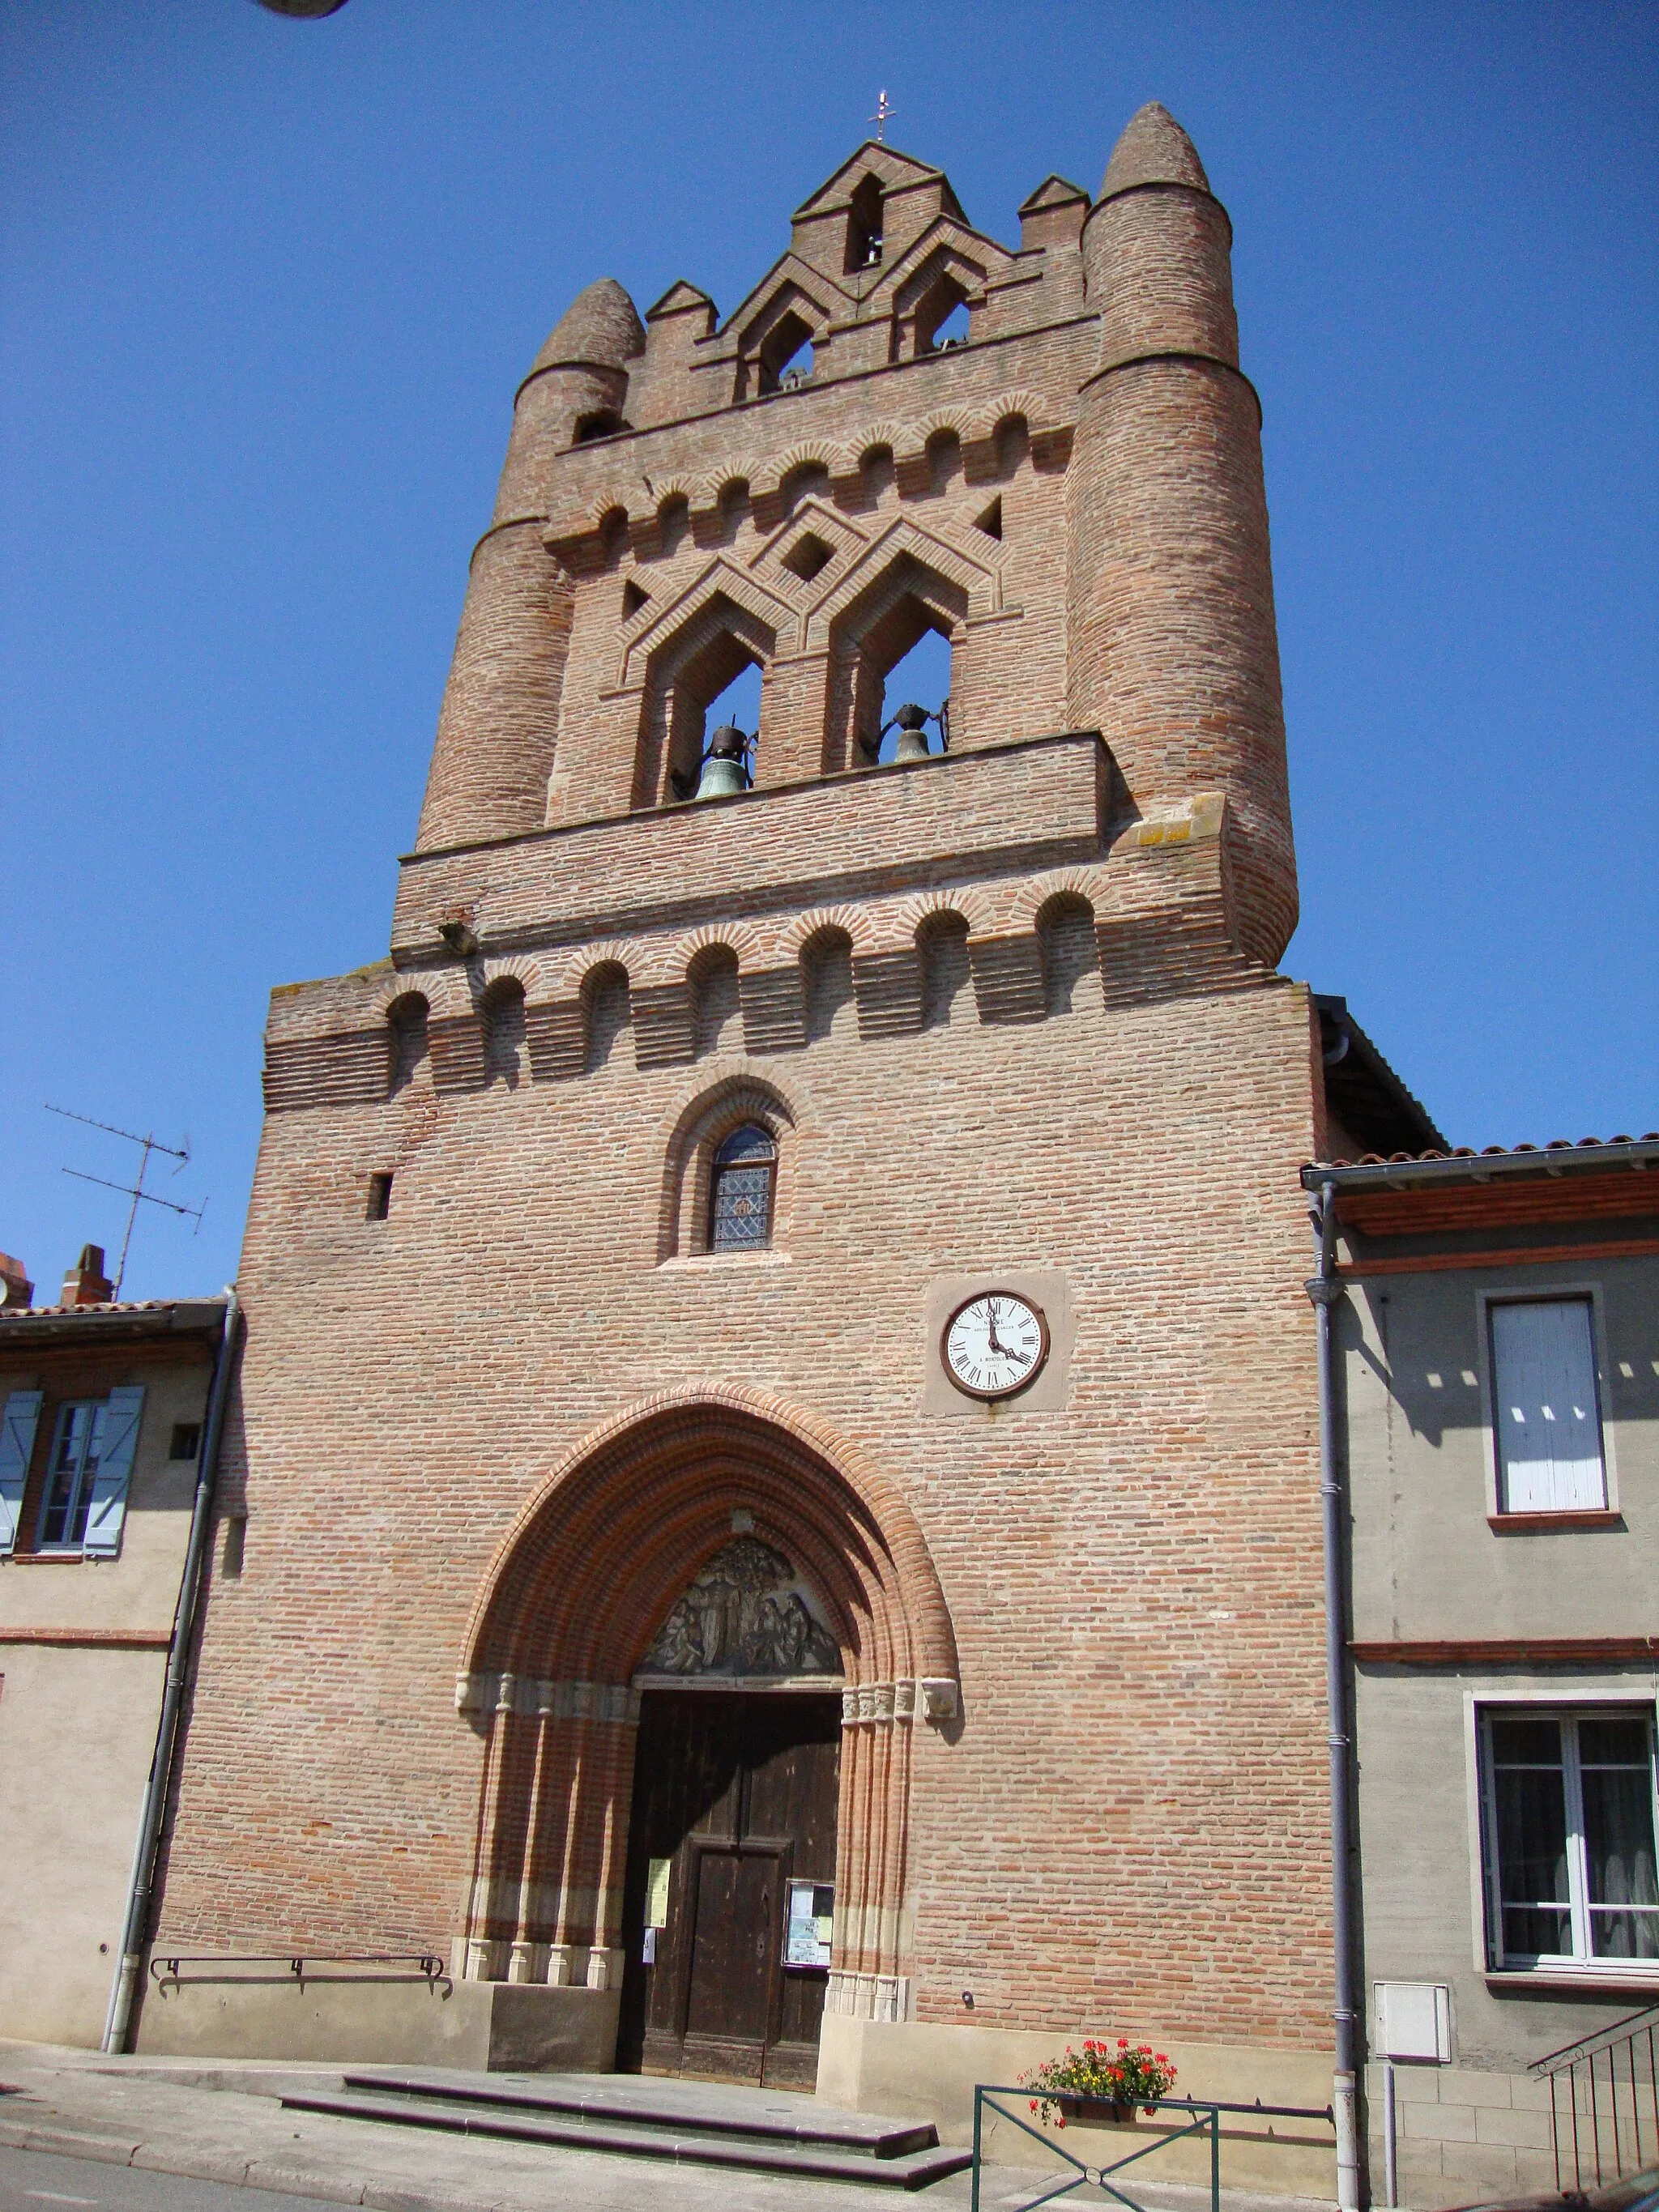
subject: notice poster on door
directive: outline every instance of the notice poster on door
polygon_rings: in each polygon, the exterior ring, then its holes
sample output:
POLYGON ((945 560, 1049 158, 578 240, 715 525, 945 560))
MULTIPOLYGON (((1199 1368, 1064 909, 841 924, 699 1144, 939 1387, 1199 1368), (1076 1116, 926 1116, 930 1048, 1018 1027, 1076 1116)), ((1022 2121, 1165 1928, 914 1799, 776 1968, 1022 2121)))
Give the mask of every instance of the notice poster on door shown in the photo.
POLYGON ((828 1967, 830 1963, 834 1900, 834 1886, 793 1880, 789 1886, 784 1964, 791 1967, 828 1967))
POLYGON ((667 1857, 652 1857, 648 1863, 646 1925, 652 1929, 665 1929, 667 1925, 672 1859, 667 1857))

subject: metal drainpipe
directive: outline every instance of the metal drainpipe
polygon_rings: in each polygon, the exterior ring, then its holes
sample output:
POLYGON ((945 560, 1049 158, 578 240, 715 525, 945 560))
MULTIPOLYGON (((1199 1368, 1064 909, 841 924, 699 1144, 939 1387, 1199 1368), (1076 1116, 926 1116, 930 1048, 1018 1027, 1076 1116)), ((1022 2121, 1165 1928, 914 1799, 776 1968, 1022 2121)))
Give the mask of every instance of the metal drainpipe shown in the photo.
POLYGON ((1334 1305, 1345 1293, 1334 1267, 1334 1186, 1326 1182, 1311 1217, 1318 1239, 1318 1273, 1304 1287, 1315 1307, 1318 1337, 1320 1434, 1333 1894, 1333 1929, 1335 1956, 1334 2019, 1334 2112, 1337 2136, 1338 2202, 1342 2212, 1357 2212, 1360 2203, 1351 1869, 1350 1743, 1347 1735, 1340 1482, 1337 1470, 1334 1305))
POLYGON ((156 1741, 143 1809, 125 1917, 122 1947, 101 2047, 105 2053, 122 2053, 125 2047, 147 1936, 161 1826, 172 1774, 179 1723, 199 1602, 203 1568, 211 1523, 225 1413, 242 1315, 234 1285, 228 1285, 222 1338, 210 1389, 207 1420, 200 1454, 192 1515, 177 1607, 156 1741))

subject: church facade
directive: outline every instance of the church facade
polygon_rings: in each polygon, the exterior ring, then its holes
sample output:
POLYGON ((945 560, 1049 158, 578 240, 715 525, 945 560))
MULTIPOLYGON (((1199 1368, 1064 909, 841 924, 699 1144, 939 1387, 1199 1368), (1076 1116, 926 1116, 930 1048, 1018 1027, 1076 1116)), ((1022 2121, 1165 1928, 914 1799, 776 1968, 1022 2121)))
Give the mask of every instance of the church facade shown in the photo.
POLYGON ((1186 134, 1157 106, 1129 123, 1097 197, 1051 176, 1024 202, 1016 249, 972 228, 939 169, 867 143, 793 216, 788 251, 726 320, 688 283, 641 317, 609 279, 577 299, 520 386, 494 521, 477 550, 415 850, 403 860, 389 961, 273 995, 264 1130, 245 1250, 241 1573, 211 1589, 155 1953, 336 1959, 306 1990, 162 1977, 147 1999, 139 2046, 636 2067, 797 2086, 959 2123, 964 2094, 1095 2031, 1155 2039, 1195 2095, 1328 2101, 1333 1974, 1316 1389, 1300 1164, 1376 1145, 1378 1128, 1329 1129, 1318 1009, 1277 967, 1297 910, 1256 395, 1239 368, 1227 220, 1186 134), (950 642, 948 748, 919 716, 884 731, 886 677, 927 631, 950 642), (708 709, 746 665, 762 672, 757 743, 710 731, 708 709))

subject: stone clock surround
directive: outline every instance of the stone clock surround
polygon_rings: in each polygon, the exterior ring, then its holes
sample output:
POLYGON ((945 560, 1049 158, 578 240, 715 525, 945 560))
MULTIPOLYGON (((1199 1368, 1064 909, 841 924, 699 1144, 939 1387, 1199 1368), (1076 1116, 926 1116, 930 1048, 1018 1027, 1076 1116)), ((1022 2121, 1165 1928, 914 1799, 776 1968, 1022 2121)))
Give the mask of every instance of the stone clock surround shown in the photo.
POLYGON ((988 1266, 936 1278, 927 1285, 921 1317, 921 1409, 929 1416, 1000 1421, 1064 1411, 1076 1326, 1066 1273, 1053 1268, 988 1266), (1048 1326, 1048 1354, 1035 1379, 1012 1395, 990 1401, 975 1399, 954 1387, 945 1368, 940 1352, 941 1337, 950 1316, 967 1300, 986 1291, 1006 1291, 1018 1295, 1041 1310, 1048 1326))

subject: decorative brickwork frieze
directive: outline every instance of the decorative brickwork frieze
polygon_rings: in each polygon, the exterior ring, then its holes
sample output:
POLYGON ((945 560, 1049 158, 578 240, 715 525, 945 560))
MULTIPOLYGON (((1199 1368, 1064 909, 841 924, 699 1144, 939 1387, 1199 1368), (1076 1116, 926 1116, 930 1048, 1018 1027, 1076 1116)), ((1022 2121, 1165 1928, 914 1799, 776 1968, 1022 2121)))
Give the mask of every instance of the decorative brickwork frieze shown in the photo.
POLYGON ((1036 935, 969 938, 969 949, 975 997, 981 1022, 994 1024, 1015 1024, 1041 1021, 1045 1011, 1045 994, 1041 951, 1036 935))
POLYGON ((635 987, 630 992, 636 1066, 642 1071, 690 1063, 696 1056, 691 991, 686 980, 635 987))
POLYGON ((746 1049, 752 1054, 799 1049, 806 1041, 802 975, 799 960, 788 965, 755 971, 739 969, 738 990, 746 1049))
POLYGON ((866 1041, 914 1033, 921 1028, 923 1012, 921 960, 915 944, 881 952, 854 953, 853 970, 860 1036, 866 1041))
POLYGON ((391 1037, 384 1024, 377 1029, 337 1032, 268 1042, 263 1088, 266 1109, 272 1112, 318 1104, 343 1105, 379 1102, 386 1098, 390 1080, 391 1037))
POLYGON ((563 999, 526 1005, 525 1014, 526 1044, 532 1079, 538 1083, 559 1080, 580 1075, 584 1070, 586 1054, 586 1026, 584 1005, 580 999, 563 999))
POLYGON ((431 1055, 434 1086, 441 1094, 482 1088, 486 1079, 483 1024, 476 1012, 428 1019, 427 1035, 431 1055))

